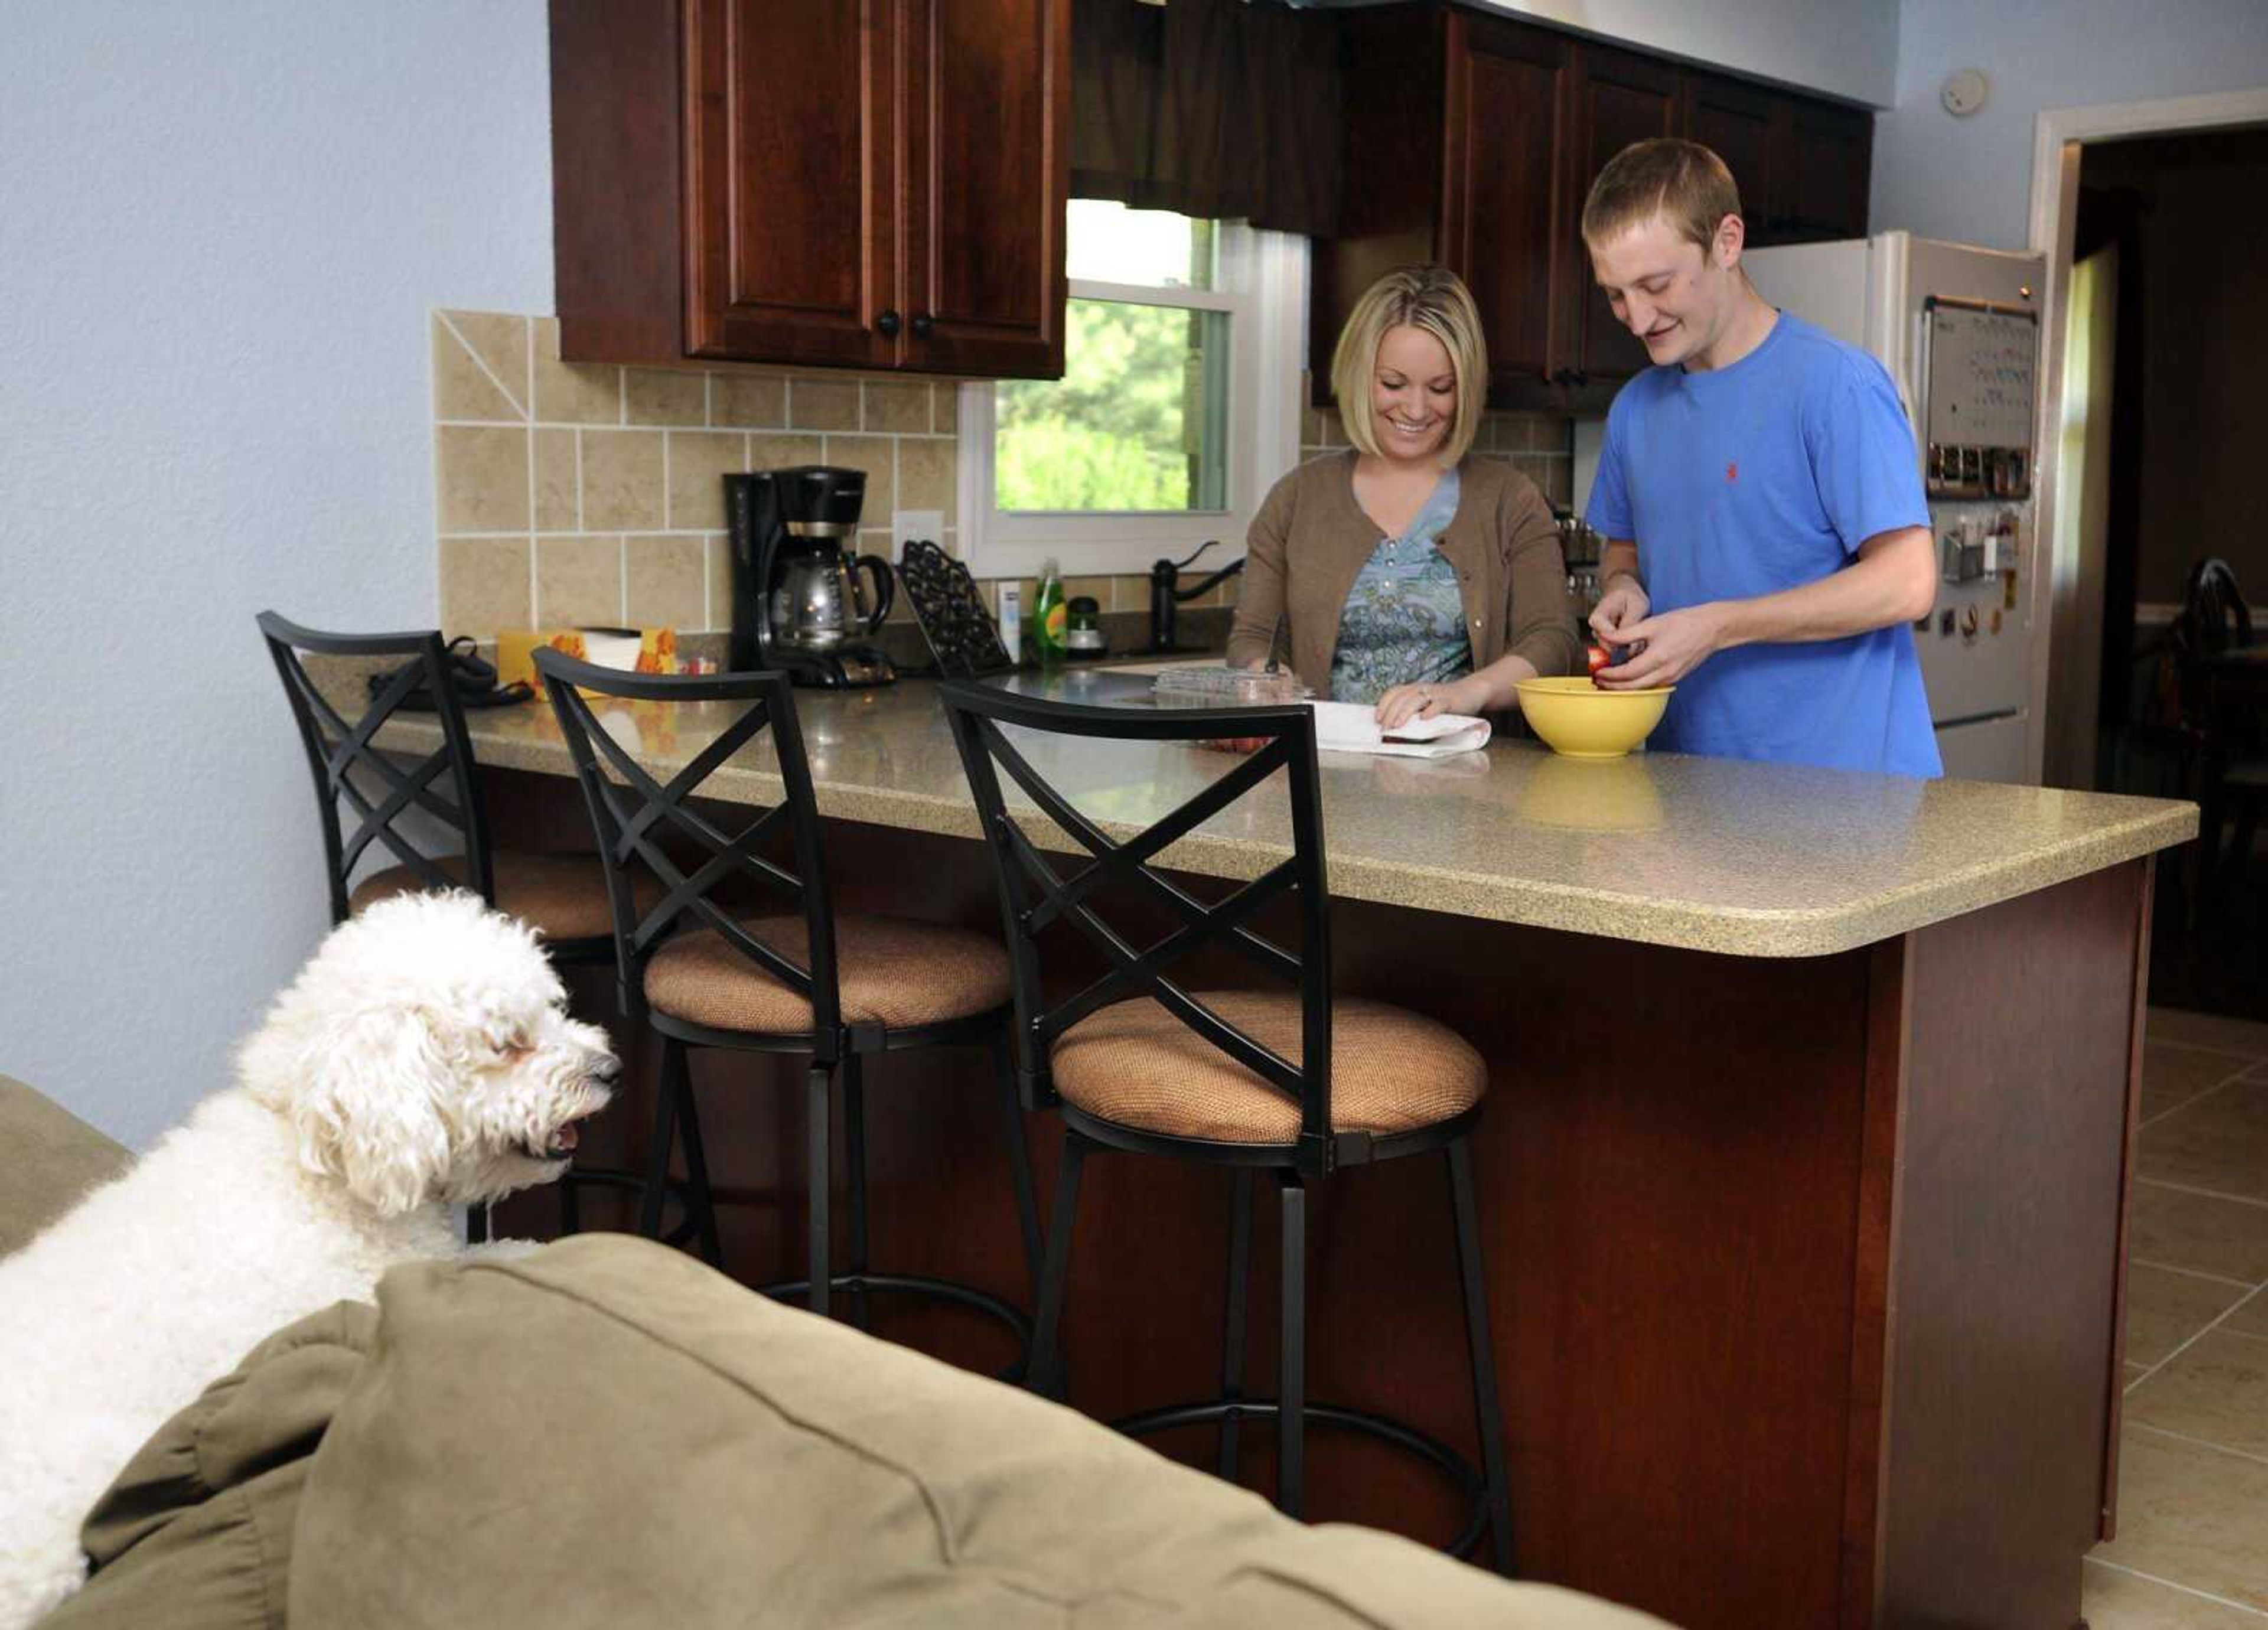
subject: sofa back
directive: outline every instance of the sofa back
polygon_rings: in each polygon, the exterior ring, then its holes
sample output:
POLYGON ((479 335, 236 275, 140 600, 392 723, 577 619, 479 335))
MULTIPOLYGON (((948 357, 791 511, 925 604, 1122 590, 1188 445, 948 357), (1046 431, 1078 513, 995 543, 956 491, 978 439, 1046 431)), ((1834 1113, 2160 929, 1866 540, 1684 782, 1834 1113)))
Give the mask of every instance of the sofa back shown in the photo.
POLYGON ((368 1375, 346 1399, 317 1454, 297 1537, 289 1615, 293 1622, 397 1624, 963 1626, 994 1630, 1142 1625, 1528 1626, 1563 1630, 1631 1630, 1656 1621, 1559 1590, 1509 1582, 1376 1530, 1295 1523, 1252 1493, 1177 1464, 1064 1408, 750 1293, 686 1256, 627 1235, 578 1235, 517 1262, 397 1269, 380 1286, 381 1333, 368 1375))

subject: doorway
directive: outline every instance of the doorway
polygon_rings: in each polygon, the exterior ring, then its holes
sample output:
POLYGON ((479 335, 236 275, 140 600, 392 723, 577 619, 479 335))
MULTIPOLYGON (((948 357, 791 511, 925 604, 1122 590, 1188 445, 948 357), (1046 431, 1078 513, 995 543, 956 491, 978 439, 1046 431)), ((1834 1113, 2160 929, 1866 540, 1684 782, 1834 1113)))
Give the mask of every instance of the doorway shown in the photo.
MULTIPOLYGON (((2044 114, 2033 228, 2050 253, 2051 343, 2042 454, 2051 640, 2037 686, 2049 784, 2198 800, 2206 815, 2199 842, 2161 857, 2150 989, 2160 1004, 2268 1021, 2268 859, 2253 852, 2268 793, 2268 682, 2258 704, 2198 675, 2199 617, 2183 611, 2201 561, 2220 559, 2242 598, 2264 602, 2260 638, 2268 641, 2268 522, 2259 519, 2256 450, 2268 444, 2268 402, 2258 392, 2259 313, 2268 310, 2268 225, 2255 201, 2268 195, 2268 92, 2132 107, 2044 114)), ((2233 644, 2245 638, 2234 615, 2215 618, 2215 637, 2233 644)))

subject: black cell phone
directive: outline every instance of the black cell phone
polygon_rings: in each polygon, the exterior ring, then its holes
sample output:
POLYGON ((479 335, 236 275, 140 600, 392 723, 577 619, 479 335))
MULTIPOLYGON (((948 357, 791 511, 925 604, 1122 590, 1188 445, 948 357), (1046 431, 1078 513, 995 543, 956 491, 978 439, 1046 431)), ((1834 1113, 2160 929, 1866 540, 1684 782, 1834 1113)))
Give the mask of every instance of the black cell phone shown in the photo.
MULTIPOLYGON (((530 700, 533 695, 532 688, 523 681, 499 687, 495 666, 478 655, 475 640, 469 636, 460 636, 451 641, 447 650, 449 679, 461 707, 483 708, 514 704, 530 700)), ((421 682, 403 698, 401 706, 415 711, 434 712, 436 704, 429 687, 421 682)), ((393 683, 402 669, 399 667, 369 676, 369 690, 374 697, 393 683)))

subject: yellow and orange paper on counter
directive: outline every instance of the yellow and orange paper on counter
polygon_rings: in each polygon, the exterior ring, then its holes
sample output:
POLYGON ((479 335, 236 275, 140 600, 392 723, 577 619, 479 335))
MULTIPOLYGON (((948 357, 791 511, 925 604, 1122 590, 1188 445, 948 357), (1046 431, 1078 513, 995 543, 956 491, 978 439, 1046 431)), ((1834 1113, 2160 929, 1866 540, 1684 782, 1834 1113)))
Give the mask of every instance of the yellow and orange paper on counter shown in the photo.
POLYGON ((667 675, 681 672, 674 631, 669 628, 594 628, 510 629, 499 631, 497 638, 497 682, 503 686, 523 681, 540 690, 541 685, 534 667, 533 652, 547 646, 575 658, 608 667, 642 674, 667 675))

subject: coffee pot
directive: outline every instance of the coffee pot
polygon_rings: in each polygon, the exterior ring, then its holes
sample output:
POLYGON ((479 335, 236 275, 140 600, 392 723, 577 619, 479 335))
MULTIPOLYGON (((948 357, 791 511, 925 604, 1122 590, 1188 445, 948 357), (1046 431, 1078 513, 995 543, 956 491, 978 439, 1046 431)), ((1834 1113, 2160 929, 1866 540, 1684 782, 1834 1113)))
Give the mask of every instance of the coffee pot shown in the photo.
POLYGON ((894 599, 895 586, 887 562, 874 555, 847 556, 832 539, 796 539, 792 535, 780 558, 768 609, 773 642, 806 652, 831 651, 880 627, 894 599), (791 553, 799 540, 811 547, 791 553))
POLYGON ((879 556, 857 554, 854 549, 866 477, 862 471, 823 466, 804 466, 725 476, 733 551, 732 661, 733 668, 784 670, 796 683, 837 689, 889 682, 895 675, 888 659, 870 641, 892 607, 895 587, 888 563, 879 556))

